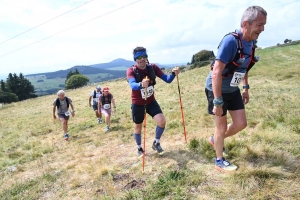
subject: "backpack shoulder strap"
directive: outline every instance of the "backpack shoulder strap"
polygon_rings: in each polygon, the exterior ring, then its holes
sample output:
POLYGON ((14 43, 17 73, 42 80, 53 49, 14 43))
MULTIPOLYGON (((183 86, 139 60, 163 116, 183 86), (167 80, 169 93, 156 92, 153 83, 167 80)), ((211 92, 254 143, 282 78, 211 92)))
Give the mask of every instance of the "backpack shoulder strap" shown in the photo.
POLYGON ((56 105, 57 109, 59 109, 60 103, 59 98, 57 98, 56 101, 56 105))
POLYGON ((96 90, 94 90, 94 94, 93 98, 96 98, 96 90))
POLYGON ((69 108, 69 101, 67 96, 65 96, 65 99, 67 104, 67 108, 69 108))
POLYGON ((141 76, 139 72, 135 66, 133 65, 132 64, 132 68, 134 75, 134 76, 136 80, 136 82, 141 82, 141 76))

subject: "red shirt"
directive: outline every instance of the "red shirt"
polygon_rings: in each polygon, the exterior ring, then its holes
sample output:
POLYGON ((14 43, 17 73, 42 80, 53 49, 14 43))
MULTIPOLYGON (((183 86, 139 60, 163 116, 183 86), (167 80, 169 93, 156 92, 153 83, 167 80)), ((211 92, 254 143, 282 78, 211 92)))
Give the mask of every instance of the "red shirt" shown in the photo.
MULTIPOLYGON (((132 104, 140 105, 144 105, 145 104, 145 100, 142 97, 141 90, 132 90, 132 104)), ((135 66, 141 76, 142 79, 144 79, 147 75, 149 79, 149 76, 148 70, 147 68, 143 69, 138 68, 135 64, 135 66)), ((160 78, 164 73, 162 71, 157 65, 153 64, 151 64, 155 73, 156 76, 160 78)), ((134 78, 135 78, 134 74, 133 67, 130 67, 127 71, 126 76, 127 74, 127 79, 134 78)), ((154 99, 155 101, 154 92, 152 93, 154 94, 147 98, 147 104, 150 104, 154 99)))

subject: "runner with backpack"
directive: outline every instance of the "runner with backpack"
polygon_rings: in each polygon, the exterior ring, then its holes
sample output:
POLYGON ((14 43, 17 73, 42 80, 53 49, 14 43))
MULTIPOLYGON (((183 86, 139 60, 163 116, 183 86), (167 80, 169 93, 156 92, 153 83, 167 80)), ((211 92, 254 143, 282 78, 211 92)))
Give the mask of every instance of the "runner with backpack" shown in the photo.
POLYGON ((224 156, 225 151, 224 144, 224 139, 234 135, 245 128, 247 126, 247 122, 245 110, 245 106, 249 101, 249 96, 248 91, 250 88, 248 81, 248 72, 259 59, 260 58, 255 56, 255 48, 254 43, 258 38, 261 32, 264 31, 264 27, 266 23, 267 13, 264 9, 258 6, 251 6, 245 10, 241 20, 241 29, 235 32, 230 33, 225 36, 218 47, 218 52, 215 60, 211 66, 211 70, 206 80, 205 92, 208 100, 208 113, 214 116, 215 128, 214 135, 211 136, 208 141, 214 147, 216 152, 215 165, 216 169, 223 172, 233 172, 238 168, 236 166, 225 159, 224 156), (227 124, 227 110, 232 118, 232 123, 227 124), (242 81, 243 87, 242 95, 238 86, 242 81))
POLYGON ((144 150, 141 145, 142 139, 141 134, 142 128, 142 124, 144 120, 144 114, 145 110, 153 118, 157 125, 156 128, 155 139, 151 148, 156 151, 159 155, 165 153, 160 144, 160 139, 165 129, 166 120, 159 105, 155 99, 154 94, 154 87, 156 83, 155 79, 158 77, 167 83, 170 83, 174 80, 175 76, 179 74, 179 69, 175 68, 170 75, 166 75, 157 65, 153 64, 149 64, 148 60, 148 56, 146 52, 146 48, 142 47, 136 47, 133 51, 133 57, 136 64, 128 69, 126 75, 127 75, 127 79, 132 90, 132 103, 131 107, 132 111, 132 119, 134 123, 134 136, 138 149, 138 156, 140 157, 144 156, 144 150))
POLYGON ((100 112, 98 112, 98 103, 99 97, 100 97, 102 93, 101 91, 101 87, 102 86, 98 85, 95 90, 94 90, 90 93, 89 100, 89 104, 90 108, 92 106, 96 116, 98 120, 98 123, 101 124, 102 122, 102 113, 100 112))
POLYGON ((99 96, 98 103, 98 110, 99 114, 101 112, 105 117, 105 121, 107 126, 106 127, 106 131, 109 131, 110 129, 110 120, 112 108, 111 104, 113 104, 114 113, 116 113, 116 106, 115 101, 112 94, 109 92, 109 88, 107 86, 103 88, 103 93, 99 96))
POLYGON ((72 103, 72 101, 69 97, 65 96, 65 92, 63 90, 59 90, 57 93, 58 98, 55 99, 53 103, 53 118, 56 119, 56 117, 55 112, 57 107, 57 113, 58 117, 62 123, 62 125, 64 133, 64 139, 67 140, 69 139, 68 128, 68 121, 71 114, 73 118, 75 116, 75 112, 74 107, 72 103), (70 113, 69 109, 69 107, 70 105, 72 110, 70 113))

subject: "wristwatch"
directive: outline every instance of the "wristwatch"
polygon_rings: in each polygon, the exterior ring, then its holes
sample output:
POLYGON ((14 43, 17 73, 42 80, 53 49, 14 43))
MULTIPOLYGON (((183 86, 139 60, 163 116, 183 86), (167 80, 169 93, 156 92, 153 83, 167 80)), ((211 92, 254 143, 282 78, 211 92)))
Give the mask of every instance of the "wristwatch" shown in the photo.
POLYGON ((249 83, 248 85, 243 86, 243 89, 250 89, 249 83))

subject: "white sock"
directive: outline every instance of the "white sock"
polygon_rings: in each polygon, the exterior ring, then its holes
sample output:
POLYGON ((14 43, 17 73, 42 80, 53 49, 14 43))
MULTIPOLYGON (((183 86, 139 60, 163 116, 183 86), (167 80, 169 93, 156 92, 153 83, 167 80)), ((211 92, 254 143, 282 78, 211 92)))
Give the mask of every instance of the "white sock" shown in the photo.
POLYGON ((156 143, 159 143, 160 141, 160 139, 155 139, 156 143))
POLYGON ((141 148, 143 147, 140 145, 138 145, 139 150, 141 148))

